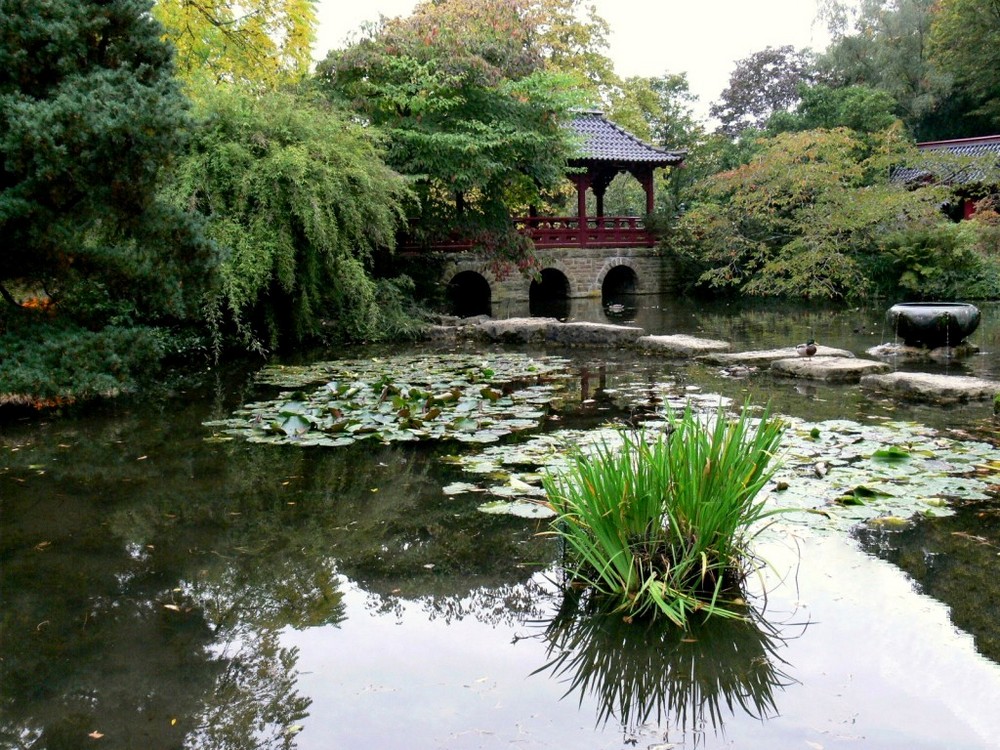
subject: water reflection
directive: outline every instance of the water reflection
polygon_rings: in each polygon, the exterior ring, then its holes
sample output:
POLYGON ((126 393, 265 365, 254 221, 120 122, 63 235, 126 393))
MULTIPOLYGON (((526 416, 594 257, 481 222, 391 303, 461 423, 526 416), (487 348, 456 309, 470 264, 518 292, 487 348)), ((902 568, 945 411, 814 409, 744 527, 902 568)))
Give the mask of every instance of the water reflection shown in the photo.
MULTIPOLYGON (((586 718, 631 727, 660 720, 693 732, 727 723, 743 747, 822 745, 831 716, 857 732, 883 729, 871 747, 958 746, 974 724, 959 708, 996 703, 998 677, 958 647, 949 629, 915 628, 928 601, 913 595, 905 614, 893 618, 899 598, 878 599, 871 577, 900 578, 840 556, 820 563, 804 590, 824 617, 787 651, 768 626, 714 621, 689 642, 673 631, 651 631, 588 611, 585 602, 568 600, 529 652, 523 643, 502 711, 464 686, 510 665, 508 644, 523 619, 543 619, 550 599, 531 576, 551 564, 556 552, 531 521, 477 513, 480 496, 447 497, 441 487, 462 477, 432 449, 368 445, 358 450, 327 451, 206 441, 203 420, 227 416, 238 403, 260 396, 244 379, 198 393, 25 423, 0 423, 0 706, 0 748, 246 748, 329 747, 329 735, 308 733, 321 714, 342 703, 339 662, 326 672, 289 642, 310 636, 357 658, 357 693, 345 721, 362 716, 373 669, 397 679, 400 654, 411 660, 409 699, 419 700, 425 735, 391 719, 385 735, 408 733, 411 747, 458 746, 430 739, 445 710, 463 700, 478 722, 508 744, 521 740, 510 728, 530 716, 550 747, 621 747, 615 732, 581 732, 573 706, 543 702, 552 683, 539 677, 530 696, 522 678, 539 665, 585 701, 586 718), (427 685, 444 664, 469 671, 451 693, 427 685), (788 722, 769 721, 760 742, 742 741, 760 725, 734 715, 773 716, 778 702, 788 722), (790 659, 807 686, 781 693, 788 671, 779 656, 799 648, 790 659), (361 609, 345 609, 347 579, 364 603, 361 609), (332 694, 327 706, 305 687, 310 679, 332 694), (364 608, 389 615, 380 631, 365 618, 364 608), (879 668, 885 656, 899 657, 890 670, 879 668), (914 637, 899 654, 901 634, 914 637), (418 640, 434 628, 439 639, 418 640), (796 736, 782 745, 781 730, 796 736)), ((660 384, 670 381, 679 391, 771 400, 778 412, 816 419, 881 414, 969 430, 989 409, 980 403, 951 409, 876 402, 855 387, 774 382, 763 371, 735 380, 697 363, 673 362, 629 352, 570 352, 580 383, 557 426, 581 426, 632 416, 630 408, 662 409, 660 384)), ((860 536, 866 549, 895 561, 928 593, 948 603, 954 623, 974 635, 979 651, 1000 663, 996 561, 999 516, 995 499, 907 529, 860 536)), ((637 320, 655 333, 685 332, 762 347, 801 340, 811 330, 822 343, 861 352, 879 338, 884 311, 742 310, 682 303, 639 306, 637 320)), ((1000 378, 1000 304, 983 305, 983 324, 973 337, 984 353, 948 367, 1000 378)), ((392 711, 356 721, 351 748, 364 745, 392 711)), ((590 303, 598 320, 609 320, 598 300, 573 300, 573 315, 590 303)), ((828 538, 827 547, 856 549, 828 538)), ((961 746, 990 747, 989 740, 961 746)))
POLYGON ((794 682, 784 670, 787 666, 778 653, 783 641, 775 628, 751 611, 747 620, 716 618, 696 623, 686 632, 661 621, 625 622, 620 614, 601 611, 584 593, 568 588, 556 617, 543 626, 549 661, 538 669, 567 685, 566 696, 576 694, 581 706, 586 698, 592 698, 598 707, 596 723, 618 722, 626 736, 634 735, 647 724, 674 726, 683 737, 723 732, 725 720, 738 710, 760 720, 778 715, 774 692, 794 682))
POLYGON ((906 572, 924 592, 948 605, 953 624, 974 636, 977 651, 1000 665, 1000 620, 995 616, 1000 609, 1000 591, 996 586, 998 556, 1000 552, 1000 491, 992 499, 968 503, 957 508, 954 515, 937 518, 921 518, 904 527, 865 525, 858 527, 855 534, 865 550, 891 562, 906 572))

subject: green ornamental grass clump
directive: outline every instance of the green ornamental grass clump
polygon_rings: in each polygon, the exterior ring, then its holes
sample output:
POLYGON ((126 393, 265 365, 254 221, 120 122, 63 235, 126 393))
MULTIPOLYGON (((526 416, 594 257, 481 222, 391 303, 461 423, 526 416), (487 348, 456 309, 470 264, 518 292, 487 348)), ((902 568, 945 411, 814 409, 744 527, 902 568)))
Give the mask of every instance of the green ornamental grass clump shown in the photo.
POLYGON ((759 521, 773 514, 758 495, 776 470, 774 458, 784 427, 767 413, 755 420, 746 405, 737 418, 730 418, 720 406, 713 418, 704 423, 688 405, 681 416, 671 415, 667 432, 621 431, 621 448, 602 443, 594 453, 576 453, 567 471, 545 476, 544 483, 549 502, 557 513, 552 532, 564 539, 572 578, 615 600, 627 617, 663 614, 678 626, 687 627, 691 613, 739 617, 743 584, 750 569, 749 543, 760 528, 759 521))

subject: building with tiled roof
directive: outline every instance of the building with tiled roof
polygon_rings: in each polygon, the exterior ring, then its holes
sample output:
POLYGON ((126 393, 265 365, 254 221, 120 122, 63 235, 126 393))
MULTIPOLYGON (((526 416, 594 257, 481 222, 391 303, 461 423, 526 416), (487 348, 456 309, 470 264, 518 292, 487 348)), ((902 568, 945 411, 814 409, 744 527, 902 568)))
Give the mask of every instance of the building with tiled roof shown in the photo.
POLYGON ((646 196, 646 214, 652 214, 654 207, 654 192, 653 175, 656 168, 681 166, 686 155, 686 151, 669 151, 649 145, 623 128, 607 119, 600 110, 582 110, 575 113, 568 126, 580 138, 579 156, 570 160, 569 166, 576 170, 570 177, 576 185, 578 193, 578 215, 582 221, 586 221, 586 191, 593 190, 597 206, 597 218, 604 217, 603 202, 605 191, 617 174, 628 172, 642 185, 646 196))
POLYGON ((955 186, 958 202, 952 206, 956 218, 967 218, 975 212, 976 199, 997 191, 1000 181, 1000 135, 922 142, 916 146, 925 156, 919 164, 894 169, 892 175, 894 181, 912 184, 925 184, 933 182, 955 186))
POLYGON ((606 119, 600 110, 584 110, 576 113, 569 126, 580 138, 580 156, 573 161, 580 163, 602 163, 619 165, 623 167, 636 164, 655 164, 661 166, 679 166, 687 154, 683 151, 668 151, 651 146, 618 125, 606 119))

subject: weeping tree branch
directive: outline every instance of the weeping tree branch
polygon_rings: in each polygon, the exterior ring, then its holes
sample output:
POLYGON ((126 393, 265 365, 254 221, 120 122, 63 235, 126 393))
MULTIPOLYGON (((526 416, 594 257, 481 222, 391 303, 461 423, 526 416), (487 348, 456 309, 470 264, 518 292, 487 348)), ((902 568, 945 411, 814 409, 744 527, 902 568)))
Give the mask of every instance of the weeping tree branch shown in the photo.
POLYGON ((20 308, 21 306, 14 298, 8 289, 0 282, 0 295, 6 302, 15 307, 20 308))

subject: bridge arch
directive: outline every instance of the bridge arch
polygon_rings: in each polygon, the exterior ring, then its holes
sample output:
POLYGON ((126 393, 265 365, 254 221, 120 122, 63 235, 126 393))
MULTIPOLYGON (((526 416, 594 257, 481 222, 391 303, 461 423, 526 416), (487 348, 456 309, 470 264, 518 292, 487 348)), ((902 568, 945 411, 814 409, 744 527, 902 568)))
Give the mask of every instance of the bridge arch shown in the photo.
POLYGON ((600 289, 602 300, 606 300, 624 295, 642 294, 642 284, 637 269, 630 258, 616 257, 608 259, 599 273, 596 286, 600 289))
POLYGON ((461 317, 470 317, 478 315, 491 315, 492 309, 492 291, 490 283, 482 272, 477 268, 468 268, 463 270, 456 270, 447 283, 446 292, 447 301, 451 314, 461 317))
POLYGON ((568 274, 560 267, 549 266, 542 269, 539 279, 532 280, 529 287, 529 309, 531 315, 561 318, 568 318, 570 310, 570 299, 572 295, 572 283, 568 274))

